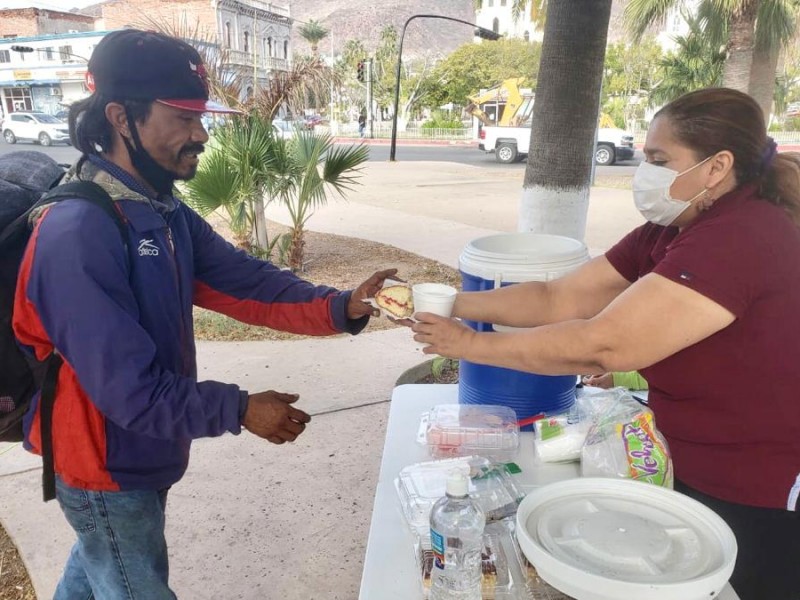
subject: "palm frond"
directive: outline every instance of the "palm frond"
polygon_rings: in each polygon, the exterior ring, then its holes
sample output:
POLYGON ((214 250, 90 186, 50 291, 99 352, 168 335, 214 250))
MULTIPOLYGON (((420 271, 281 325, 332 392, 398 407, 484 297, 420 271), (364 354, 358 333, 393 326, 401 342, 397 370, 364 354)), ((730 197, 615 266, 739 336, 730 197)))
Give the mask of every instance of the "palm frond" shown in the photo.
POLYGON ((317 43, 329 35, 329 31, 317 21, 309 18, 309 21, 301 26, 298 30, 299 35, 307 41, 314 47, 317 43))
POLYGON ((653 25, 657 25, 663 23, 670 9, 682 5, 683 0, 630 0, 624 11, 624 18, 625 26, 637 42, 641 40, 648 28, 653 25))
POLYGON ((720 12, 720 10, 713 2, 705 1, 699 4, 696 16, 692 17, 688 11, 684 11, 684 18, 689 25, 691 30, 699 29, 708 40, 711 45, 719 47, 725 46, 728 40, 729 24, 731 17, 729 13, 720 12))
POLYGON ((678 48, 659 61, 659 68, 663 75, 661 81, 653 87, 649 99, 651 105, 664 104, 690 91, 697 89, 716 86, 721 83, 726 55, 723 49, 704 33, 699 19, 689 19, 688 23, 690 27, 689 34, 674 38, 678 48))
POLYGON ((212 149, 204 154, 195 177, 184 183, 186 202, 202 216, 206 216, 223 206, 231 203, 236 199, 239 178, 232 162, 224 152, 212 149))
POLYGON ((363 165, 369 159, 369 148, 363 144, 358 145, 340 146, 334 147, 329 151, 324 164, 322 178, 333 190, 341 196, 345 196, 345 192, 352 190, 360 177, 363 165))
POLYGON ((726 14, 732 17, 740 15, 744 11, 748 9, 750 5, 755 5, 762 0, 704 0, 714 5, 716 10, 721 14, 726 14))
POLYGON ((307 130, 295 138, 294 150, 297 163, 303 166, 301 180, 297 183, 296 210, 303 224, 316 208, 325 204, 327 199, 325 194, 324 183, 319 171, 319 164, 325 159, 325 155, 332 143, 331 135, 324 134, 317 134, 307 130))
POLYGON ((253 109, 266 120, 271 121, 283 105, 293 112, 301 112, 310 94, 319 99, 327 98, 330 86, 338 87, 340 83, 340 76, 321 61, 320 57, 300 57, 294 61, 288 71, 278 71, 272 73, 269 85, 259 89, 257 94, 253 101, 253 109))
POLYGON ((511 10, 512 16, 513 21, 516 22, 520 19, 525 11, 528 0, 512 0, 511 10))
POLYGON ((761 0, 757 19, 756 36, 756 43, 759 48, 768 49, 783 47, 789 44, 794 38, 797 31, 797 26, 800 15, 800 2, 796 0, 761 0))
POLYGON ((530 18, 532 23, 538 28, 542 28, 546 19, 548 0, 530 0, 531 2, 530 18))

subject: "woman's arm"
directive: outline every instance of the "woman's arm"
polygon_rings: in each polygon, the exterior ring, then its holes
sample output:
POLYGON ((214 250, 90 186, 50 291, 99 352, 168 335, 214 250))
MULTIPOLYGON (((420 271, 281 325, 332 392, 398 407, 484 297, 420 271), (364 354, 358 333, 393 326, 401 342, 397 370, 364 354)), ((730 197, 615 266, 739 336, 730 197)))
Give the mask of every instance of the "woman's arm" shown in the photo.
MULTIPOLYGON (((455 321, 428 314, 417 314, 418 323, 413 326, 416 341, 430 344, 423 352, 485 364, 550 375, 559 375, 579 373, 596 374, 612 371, 637 370, 655 363, 717 332, 732 323, 735 317, 730 311, 700 293, 656 274, 650 274, 632 285, 595 316, 570 320, 516 333, 478 333, 455 321)), ((517 298, 520 303, 526 302, 524 295, 517 298)))
POLYGON ((562 278, 548 282, 533 282, 516 284, 485 292, 463 292, 457 295, 453 315, 468 320, 517 327, 530 327, 580 318, 585 319, 596 315, 632 284, 618 273, 605 257, 598 257, 562 278))

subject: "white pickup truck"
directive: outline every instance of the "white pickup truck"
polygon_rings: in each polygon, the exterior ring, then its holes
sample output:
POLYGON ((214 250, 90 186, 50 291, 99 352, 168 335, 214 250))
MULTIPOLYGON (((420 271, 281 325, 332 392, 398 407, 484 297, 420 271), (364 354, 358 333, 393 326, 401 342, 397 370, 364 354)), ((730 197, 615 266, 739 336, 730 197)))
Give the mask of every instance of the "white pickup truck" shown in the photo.
MULTIPOLYGON (((518 127, 484 126, 480 132, 478 149, 487 152, 494 152, 497 161, 503 163, 512 163, 518 160, 522 160, 528 153, 531 134, 531 127, 518 127)), ((634 139, 632 135, 620 129, 612 128, 599 128, 598 133, 598 139, 595 151, 595 162, 599 165, 611 165, 620 160, 627 160, 634 157, 634 139)))

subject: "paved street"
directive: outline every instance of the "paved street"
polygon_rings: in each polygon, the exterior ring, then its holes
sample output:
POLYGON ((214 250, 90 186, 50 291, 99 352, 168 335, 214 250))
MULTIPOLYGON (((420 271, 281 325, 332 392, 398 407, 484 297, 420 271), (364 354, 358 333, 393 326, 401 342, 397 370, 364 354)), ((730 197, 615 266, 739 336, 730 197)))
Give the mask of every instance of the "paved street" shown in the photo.
MULTIPOLYGON (((425 161, 440 161, 457 163, 492 169, 502 172, 524 172, 525 162, 508 165, 497 163, 493 155, 482 152, 473 146, 421 146, 399 145, 396 152, 397 162, 406 161, 420 162, 425 161)), ((56 145, 46 148, 29 142, 19 142, 11 146, 0 139, 0 155, 17 150, 39 150, 51 156, 60 163, 71 163, 80 155, 72 146, 56 145)), ((635 159, 609 167, 597 167, 597 176, 631 176, 642 157, 641 152, 637 151, 635 159)), ((370 146, 370 161, 388 161, 389 144, 370 146)))

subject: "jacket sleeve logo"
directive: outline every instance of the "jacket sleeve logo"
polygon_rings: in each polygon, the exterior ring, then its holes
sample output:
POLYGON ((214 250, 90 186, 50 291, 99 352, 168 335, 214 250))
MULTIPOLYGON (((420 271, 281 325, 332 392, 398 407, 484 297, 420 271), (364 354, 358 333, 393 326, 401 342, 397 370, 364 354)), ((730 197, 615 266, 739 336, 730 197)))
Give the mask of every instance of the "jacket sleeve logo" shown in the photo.
POLYGON ((158 256, 160 251, 158 247, 153 244, 154 239, 140 239, 138 246, 138 252, 139 256, 158 256))

